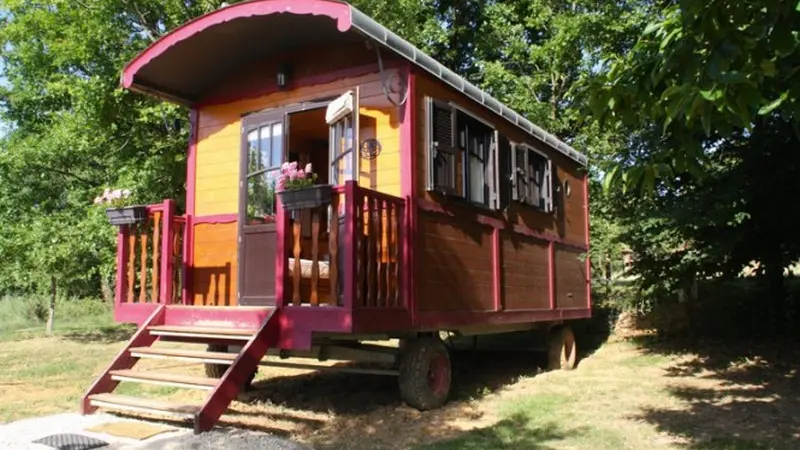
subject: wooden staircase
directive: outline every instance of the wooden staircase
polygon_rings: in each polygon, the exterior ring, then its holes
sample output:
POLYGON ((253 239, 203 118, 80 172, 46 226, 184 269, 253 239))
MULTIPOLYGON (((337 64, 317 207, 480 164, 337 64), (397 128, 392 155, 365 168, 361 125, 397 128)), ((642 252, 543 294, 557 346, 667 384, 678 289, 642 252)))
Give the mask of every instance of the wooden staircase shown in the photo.
POLYGON ((170 308, 187 308, 183 306, 170 306, 160 305, 142 325, 114 360, 86 393, 82 403, 82 414, 91 414, 99 408, 144 413, 193 420, 196 434, 210 430, 247 382, 270 347, 274 347, 279 337, 278 309, 264 308, 262 312, 264 319, 259 327, 242 328, 231 325, 231 321, 225 321, 225 313, 236 308, 220 309, 215 321, 204 321, 202 326, 179 324, 170 324, 170 308), (121 381, 209 391, 205 399, 201 404, 176 404, 157 400, 119 395, 113 393, 121 381), (137 362, 142 358, 175 360, 206 364, 221 364, 230 366, 220 379, 150 371, 132 370, 137 362), (228 353, 153 347, 157 340, 197 343, 223 343, 242 347, 239 353, 228 353))

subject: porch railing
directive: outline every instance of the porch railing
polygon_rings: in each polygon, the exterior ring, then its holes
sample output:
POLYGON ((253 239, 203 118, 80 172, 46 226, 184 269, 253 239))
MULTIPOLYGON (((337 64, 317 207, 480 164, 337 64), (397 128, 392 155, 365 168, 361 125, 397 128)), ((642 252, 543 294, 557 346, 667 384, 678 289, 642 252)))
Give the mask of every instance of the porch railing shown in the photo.
POLYGON ((174 201, 166 199, 163 203, 147 206, 147 220, 137 224, 120 226, 118 231, 117 246, 117 279, 115 297, 116 304, 149 303, 171 304, 181 303, 184 280, 184 267, 183 263, 184 243, 188 222, 184 216, 176 216, 174 201))
POLYGON ((288 244, 283 261, 288 283, 284 293, 286 306, 340 306, 356 308, 392 308, 403 307, 402 282, 404 276, 401 263, 406 233, 406 205, 403 199, 366 189, 351 181, 342 186, 334 188, 331 206, 298 211, 284 218, 288 244))

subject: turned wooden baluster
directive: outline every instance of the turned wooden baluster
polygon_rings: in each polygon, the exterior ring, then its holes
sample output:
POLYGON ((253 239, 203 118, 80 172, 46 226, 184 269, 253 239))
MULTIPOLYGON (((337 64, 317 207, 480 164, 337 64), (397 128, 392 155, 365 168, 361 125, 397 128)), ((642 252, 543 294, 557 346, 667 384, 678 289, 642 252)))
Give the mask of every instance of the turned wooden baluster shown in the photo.
POLYGON ((375 224, 376 234, 375 238, 377 250, 376 255, 376 293, 375 306, 381 307, 385 307, 385 298, 386 286, 384 272, 385 265, 383 260, 385 256, 385 249, 384 245, 386 236, 384 226, 385 226, 384 219, 385 202, 381 199, 376 199, 375 203, 376 207, 375 215, 377 219, 375 224))
POLYGON ((385 306, 394 306, 393 290, 394 286, 391 269, 393 265, 394 257, 394 248, 392 240, 393 235, 392 230, 394 224, 393 215, 393 202, 387 201, 386 204, 386 220, 384 232, 385 252, 386 263, 384 268, 386 280, 385 301, 385 306))
POLYGON ((311 281, 311 293, 310 302, 312 306, 318 306, 319 300, 318 294, 319 272, 319 243, 320 221, 320 208, 316 208, 311 211, 312 227, 312 258, 311 281))
POLYGON ((402 243, 401 231, 402 223, 404 219, 404 209, 401 207, 394 209, 394 219, 392 222, 394 229, 394 243, 392 247, 394 291, 393 292, 393 304, 399 307, 401 303, 400 294, 401 277, 400 272, 400 261, 399 256, 402 243))
POLYGON ((128 267, 127 280, 128 284, 127 293, 127 303, 134 303, 135 293, 134 289, 135 283, 135 271, 136 251, 137 235, 138 227, 135 225, 130 226, 128 249, 128 267))
POLYGON ((161 212, 155 212, 153 218, 153 246, 152 271, 151 302, 157 303, 159 298, 158 294, 159 284, 160 260, 159 261, 160 247, 160 224, 161 212))
POLYGON ((293 287, 293 305, 297 306, 301 306, 300 281, 302 276, 301 269, 301 238, 302 226, 299 213, 296 218, 293 225, 294 239, 294 245, 293 250, 294 260, 293 287))
POLYGON ((333 304, 338 304, 338 256, 339 216, 339 200, 340 198, 338 194, 334 194, 332 199, 330 219, 329 250, 330 259, 329 264, 329 277, 330 281, 331 297, 333 304))

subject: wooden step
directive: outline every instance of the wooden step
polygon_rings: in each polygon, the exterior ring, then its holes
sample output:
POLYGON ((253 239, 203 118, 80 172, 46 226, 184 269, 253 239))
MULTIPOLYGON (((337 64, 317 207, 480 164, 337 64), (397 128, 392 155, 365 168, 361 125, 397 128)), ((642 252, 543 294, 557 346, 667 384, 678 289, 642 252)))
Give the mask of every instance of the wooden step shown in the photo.
POLYGON ((130 349, 131 356, 138 358, 161 359, 170 359, 212 364, 232 364, 238 354, 231 353, 185 350, 168 348, 142 347, 139 347, 130 349))
POLYGON ((194 419, 201 409, 199 405, 176 404, 150 399, 139 398, 106 393, 91 395, 89 398, 92 406, 111 409, 153 414, 165 416, 194 419))
POLYGON ((257 330, 252 329, 230 328, 216 328, 196 327, 176 326, 162 325, 147 327, 150 334, 154 336, 174 337, 183 338, 210 339, 240 340, 245 341, 250 340, 257 330))
POLYGON ((214 378, 191 376, 169 373, 144 371, 124 370, 110 371, 111 379, 119 381, 135 382, 149 384, 164 385, 185 388, 207 390, 211 390, 218 384, 219 380, 214 378))

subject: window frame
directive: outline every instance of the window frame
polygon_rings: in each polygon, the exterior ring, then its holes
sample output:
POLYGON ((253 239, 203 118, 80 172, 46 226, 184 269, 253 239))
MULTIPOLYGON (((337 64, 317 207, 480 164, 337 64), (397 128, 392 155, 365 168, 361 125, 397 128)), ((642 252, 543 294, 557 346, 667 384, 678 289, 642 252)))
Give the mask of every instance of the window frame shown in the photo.
POLYGON ((497 191, 498 179, 497 157, 498 145, 498 131, 491 123, 466 110, 453 102, 446 102, 426 95, 426 114, 427 178, 426 189, 431 192, 436 192, 463 200, 479 207, 498 209, 497 191), (440 145, 435 135, 435 114, 437 109, 448 111, 450 115, 451 133, 449 145, 440 145), (482 177, 483 201, 472 200, 474 186, 470 184, 473 158, 480 159, 482 168, 482 177), (451 156, 447 161, 451 164, 447 169, 451 183, 441 183, 437 178, 440 169, 436 167, 439 151, 451 156), (473 139, 479 139, 484 147, 482 154, 475 153, 473 139), (485 133, 470 133, 470 125, 474 128, 485 127, 485 133), (462 176, 460 186, 457 182, 458 175, 462 176), (461 170, 458 170, 459 156, 461 160, 461 170), (461 136, 464 129, 464 141, 462 145, 461 136))
POLYGON ((526 143, 518 142, 511 142, 512 153, 513 187, 512 186, 513 199, 521 203, 532 207, 542 212, 549 213, 553 212, 553 191, 552 160, 548 155, 531 145, 526 143), (533 187, 530 183, 532 178, 529 169, 531 165, 530 158, 531 154, 537 155, 544 163, 541 186, 546 193, 534 201, 533 192, 533 187), (518 161, 517 154, 517 149, 522 149, 524 153, 524 157, 522 162, 518 161), (524 179, 526 184, 524 191, 524 195, 521 195, 521 179, 524 179), (540 203, 544 199, 544 206, 540 203))

